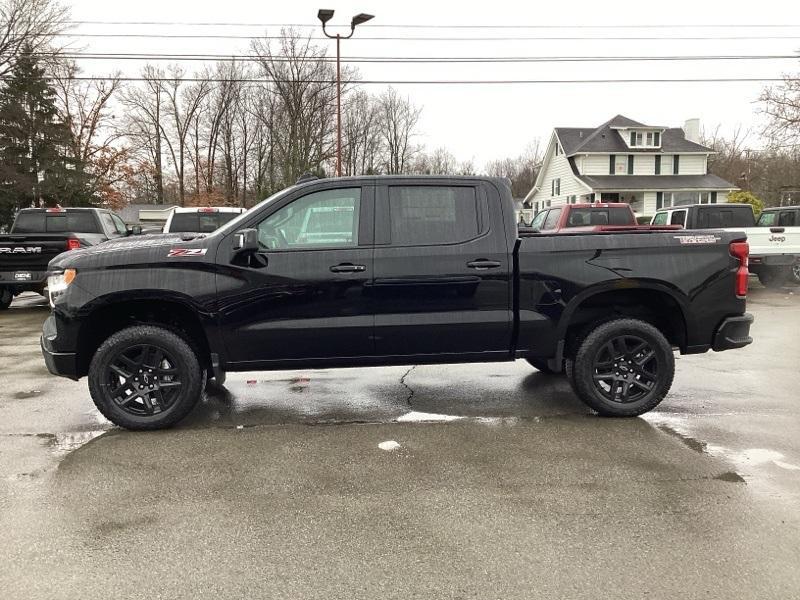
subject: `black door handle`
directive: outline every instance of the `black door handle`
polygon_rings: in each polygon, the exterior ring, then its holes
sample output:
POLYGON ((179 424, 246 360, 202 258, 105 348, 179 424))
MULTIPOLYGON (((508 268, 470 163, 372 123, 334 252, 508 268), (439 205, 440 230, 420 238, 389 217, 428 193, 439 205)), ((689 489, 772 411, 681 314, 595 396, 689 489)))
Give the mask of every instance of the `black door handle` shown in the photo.
POLYGON ((497 268, 502 266, 500 262, 484 259, 478 259, 467 263, 467 267, 478 270, 484 270, 493 268, 497 268))
POLYGON ((336 273, 361 272, 366 271, 366 266, 348 263, 341 263, 343 264, 335 265, 330 267, 330 271, 336 273))

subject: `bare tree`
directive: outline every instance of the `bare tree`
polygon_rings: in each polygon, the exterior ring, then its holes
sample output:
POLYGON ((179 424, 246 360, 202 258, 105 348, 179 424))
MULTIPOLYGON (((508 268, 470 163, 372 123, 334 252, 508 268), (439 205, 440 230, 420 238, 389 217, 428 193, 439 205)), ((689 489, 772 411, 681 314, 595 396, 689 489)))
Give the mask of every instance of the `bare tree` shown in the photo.
POLYGON ((252 44, 252 51, 258 60, 262 74, 270 80, 270 89, 274 96, 272 119, 272 141, 276 163, 280 171, 281 184, 291 184, 306 171, 318 171, 321 165, 334 156, 335 80, 332 65, 324 60, 325 52, 292 30, 283 30, 281 38, 276 48, 267 40, 255 40, 252 44))
POLYGON ((149 162, 153 169, 141 168, 140 173, 149 174, 151 170, 156 203, 164 203, 164 180, 162 148, 165 102, 161 80, 165 77, 164 71, 148 64, 142 71, 143 85, 129 88, 121 95, 121 102, 125 109, 126 120, 125 131, 135 150, 144 155, 145 163, 149 162))
POLYGON ((211 85, 208 80, 202 79, 186 86, 184 79, 184 72, 179 66, 172 66, 168 77, 161 80, 163 92, 166 99, 166 114, 169 118, 169 127, 162 119, 160 127, 175 168, 178 187, 178 200, 181 205, 185 205, 185 169, 187 149, 187 138, 195 116, 200 109, 205 98, 211 90, 211 85))
POLYGON ((67 29, 68 9, 52 0, 4 0, 0 5, 0 77, 7 75, 13 68, 23 48, 29 48, 32 53, 54 56, 58 53, 58 47, 53 45, 56 36, 67 29))
POLYGON ((347 175, 374 174, 379 172, 383 147, 379 119, 379 108, 375 99, 363 90, 356 90, 351 92, 345 102, 343 113, 343 146, 342 153, 343 173, 347 175))
POLYGON ((127 147, 120 142, 124 134, 114 123, 115 118, 110 105, 112 98, 120 89, 119 73, 106 79, 91 81, 76 80, 79 70, 74 61, 61 61, 53 71, 53 83, 62 117, 70 130, 71 136, 70 155, 81 166, 88 177, 88 183, 94 196, 100 200, 108 202, 114 200, 114 186, 122 176, 119 169, 127 154, 127 147))
POLYGON ((800 75, 785 75, 782 84, 765 88, 760 96, 760 100, 763 104, 762 113, 767 116, 768 122, 763 133, 770 148, 797 148, 800 144, 800 75))
POLYGON ((486 165, 486 173, 490 176, 508 178, 511 183, 512 195, 516 198, 524 197, 532 188, 535 182, 542 159, 539 140, 536 140, 527 146, 525 150, 520 156, 492 161, 486 165))
POLYGON ((409 166, 410 160, 418 150, 412 143, 421 113, 421 109, 414 106, 409 98, 402 98, 393 87, 389 87, 379 98, 379 109, 381 132, 384 141, 386 154, 385 161, 385 169, 388 174, 403 174, 409 166))

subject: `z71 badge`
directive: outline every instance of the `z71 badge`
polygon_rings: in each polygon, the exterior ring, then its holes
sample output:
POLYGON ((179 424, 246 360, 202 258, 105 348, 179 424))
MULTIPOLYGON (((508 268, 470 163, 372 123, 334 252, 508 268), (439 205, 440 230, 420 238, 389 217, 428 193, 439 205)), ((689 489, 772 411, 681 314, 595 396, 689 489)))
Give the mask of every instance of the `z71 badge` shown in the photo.
POLYGON ((206 248, 172 248, 168 254, 168 258, 177 257, 187 257, 204 256, 208 250, 206 248))

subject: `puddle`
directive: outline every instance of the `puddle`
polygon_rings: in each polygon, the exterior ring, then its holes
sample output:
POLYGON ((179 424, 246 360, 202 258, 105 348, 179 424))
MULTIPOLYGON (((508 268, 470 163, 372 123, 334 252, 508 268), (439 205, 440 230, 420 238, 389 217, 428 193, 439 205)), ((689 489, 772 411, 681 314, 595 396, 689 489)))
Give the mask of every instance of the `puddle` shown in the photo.
POLYGON ((46 435, 51 438, 51 447, 54 452, 58 454, 66 454, 77 450, 91 441, 107 432, 107 430, 94 430, 78 432, 59 433, 46 435))

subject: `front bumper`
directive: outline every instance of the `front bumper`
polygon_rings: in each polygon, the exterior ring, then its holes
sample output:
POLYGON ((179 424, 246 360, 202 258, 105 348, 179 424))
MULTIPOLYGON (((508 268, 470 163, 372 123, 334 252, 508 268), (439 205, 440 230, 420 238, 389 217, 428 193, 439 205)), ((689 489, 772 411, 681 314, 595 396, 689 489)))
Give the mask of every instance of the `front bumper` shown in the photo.
POLYGON ((56 338, 56 329, 55 318, 52 313, 44 323, 42 335, 40 339, 41 348, 45 363, 49 372, 54 375, 65 377, 75 380, 79 380, 77 354, 74 352, 60 352, 55 350, 53 346, 53 342, 56 338))
POLYGON ((752 343, 753 339, 749 335, 750 326, 754 320, 753 314, 746 313, 740 316, 726 318, 719 327, 715 333, 712 346, 713 350, 718 351, 741 348, 752 343))

